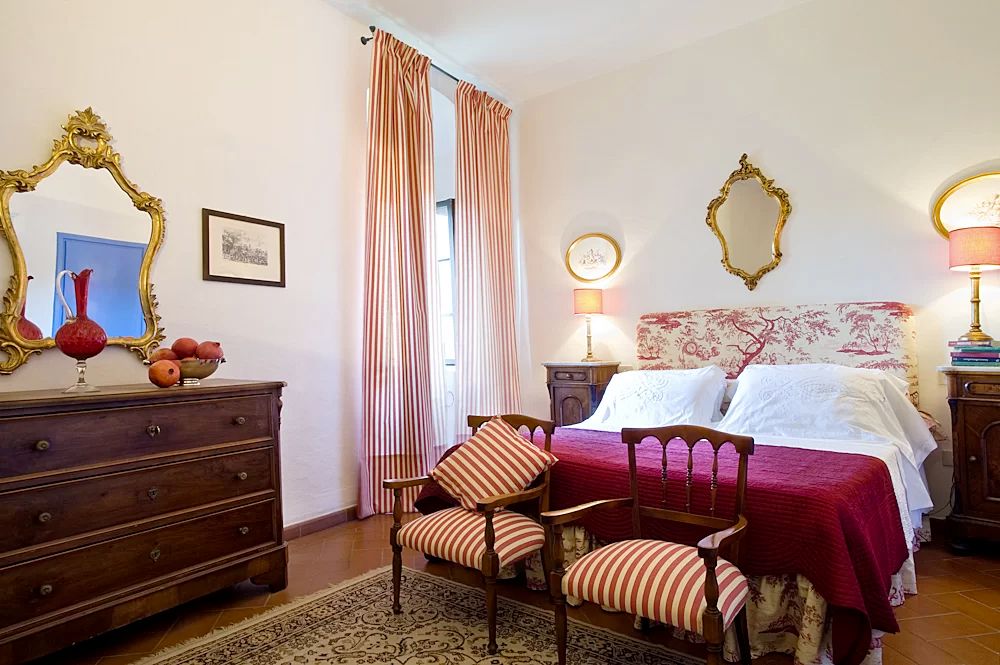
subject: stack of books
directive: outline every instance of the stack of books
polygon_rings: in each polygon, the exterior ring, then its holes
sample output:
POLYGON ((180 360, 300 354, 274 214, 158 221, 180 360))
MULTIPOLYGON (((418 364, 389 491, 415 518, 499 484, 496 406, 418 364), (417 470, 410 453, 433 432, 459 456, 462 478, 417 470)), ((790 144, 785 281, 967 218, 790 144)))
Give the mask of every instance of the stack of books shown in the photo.
POLYGON ((951 352, 951 361, 953 366, 971 366, 1000 367, 1000 340, 978 341, 965 341, 957 340, 948 342, 951 352))

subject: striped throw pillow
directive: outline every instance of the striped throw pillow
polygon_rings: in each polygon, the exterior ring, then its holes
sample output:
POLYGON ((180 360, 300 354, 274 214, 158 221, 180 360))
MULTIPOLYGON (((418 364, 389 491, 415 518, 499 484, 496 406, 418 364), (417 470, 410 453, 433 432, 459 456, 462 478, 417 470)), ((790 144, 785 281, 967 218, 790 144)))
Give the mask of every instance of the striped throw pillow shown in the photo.
POLYGON ((526 488, 541 474, 558 460, 555 456, 525 440, 514 428, 498 417, 494 417, 480 428, 478 432, 430 471, 430 475, 436 481, 467 510, 475 510, 477 501, 493 496, 521 491, 526 488))

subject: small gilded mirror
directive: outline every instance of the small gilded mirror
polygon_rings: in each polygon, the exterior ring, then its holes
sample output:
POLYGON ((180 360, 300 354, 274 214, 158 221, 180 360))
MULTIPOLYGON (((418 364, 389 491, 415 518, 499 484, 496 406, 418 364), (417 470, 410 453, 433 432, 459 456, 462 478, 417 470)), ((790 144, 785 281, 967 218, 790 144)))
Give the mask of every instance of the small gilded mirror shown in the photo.
POLYGON ((781 260, 780 237, 791 208, 787 194, 784 190, 773 186, 773 180, 765 178, 761 171, 749 162, 747 155, 743 154, 740 160, 740 168, 732 172, 720 191, 720 195, 709 204, 706 222, 718 239, 723 253, 722 262, 727 271, 743 279, 748 289, 753 290, 763 275, 777 267, 781 260))
POLYGON ((54 335, 68 316, 56 292, 65 292, 74 312, 79 309, 65 273, 93 269, 88 307, 90 318, 100 324, 108 336, 108 344, 126 347, 143 359, 163 338, 150 281, 150 267, 163 238, 163 215, 160 200, 140 190, 122 173, 120 156, 110 148, 111 137, 100 117, 88 109, 72 115, 64 127, 66 133, 56 141, 49 161, 28 171, 0 171, 0 234, 5 237, 11 258, 12 271, 0 320, 0 368, 0 374, 9 374, 35 354, 54 346, 54 335))

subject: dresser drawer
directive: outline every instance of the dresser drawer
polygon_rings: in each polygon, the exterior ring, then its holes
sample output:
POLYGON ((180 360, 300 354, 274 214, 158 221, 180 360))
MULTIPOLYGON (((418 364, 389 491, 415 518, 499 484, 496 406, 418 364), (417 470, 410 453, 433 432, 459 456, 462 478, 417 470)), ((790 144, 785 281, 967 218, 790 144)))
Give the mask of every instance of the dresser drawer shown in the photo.
POLYGON ((589 382, 591 378, 589 370, 578 370, 566 369, 556 370, 550 370, 550 382, 579 382, 584 383, 589 382))
POLYGON ((244 550, 275 542, 274 501, 266 501, 65 552, 0 570, 0 629, 29 617, 37 617, 77 603, 146 582, 244 550))
POLYGON ((202 458, 190 461, 54 484, 36 488, 0 494, 0 551, 14 550, 148 518, 158 515, 266 490, 273 489, 273 452, 271 447, 250 451, 202 458))
POLYGON ((115 409, 62 413, 45 416, 15 417, 0 420, 0 478, 7 478, 177 451, 250 439, 269 437, 271 433, 271 396, 261 395, 115 409))

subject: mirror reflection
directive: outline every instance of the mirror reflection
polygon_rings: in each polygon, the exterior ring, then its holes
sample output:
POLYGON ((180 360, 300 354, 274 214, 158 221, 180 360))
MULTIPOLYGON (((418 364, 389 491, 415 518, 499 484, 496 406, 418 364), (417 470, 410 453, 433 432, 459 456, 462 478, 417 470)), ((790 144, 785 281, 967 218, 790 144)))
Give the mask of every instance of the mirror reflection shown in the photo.
POLYGON ((780 209, 777 200, 765 193, 756 179, 738 180, 732 184, 727 199, 717 212, 717 226, 727 243, 730 265, 751 274, 756 272, 773 260, 773 242, 780 209))
MULTIPOLYGON (((136 209, 128 195, 120 188, 109 171, 104 169, 88 169, 64 162, 54 173, 40 181, 35 190, 12 195, 9 205, 14 228, 24 256, 29 281, 24 305, 25 319, 39 328, 43 338, 51 338, 66 319, 66 313, 56 293, 56 277, 63 270, 80 271, 92 267, 88 309, 89 316, 104 328, 109 337, 142 337, 147 331, 140 297, 140 265, 151 237, 152 223, 149 214, 136 209)), ((72 280, 64 275, 61 286, 74 315, 77 310, 72 280)), ((19 328, 27 328, 25 321, 19 328)))

